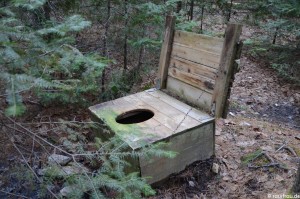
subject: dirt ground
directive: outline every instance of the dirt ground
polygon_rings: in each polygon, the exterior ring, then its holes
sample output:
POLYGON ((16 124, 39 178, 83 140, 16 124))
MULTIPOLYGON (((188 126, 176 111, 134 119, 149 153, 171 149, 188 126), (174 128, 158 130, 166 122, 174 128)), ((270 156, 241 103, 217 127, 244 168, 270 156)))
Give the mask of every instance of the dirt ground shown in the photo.
POLYGON ((216 130, 216 154, 215 158, 204 163, 202 162, 188 168, 173 180, 174 176, 168 180, 169 183, 158 189, 158 196, 152 198, 268 198, 268 194, 287 194, 293 183, 297 168, 297 163, 300 163, 300 154, 299 105, 293 97, 300 91, 292 85, 282 83, 273 70, 249 60, 246 56, 241 58, 241 71, 236 74, 235 81, 231 93, 231 102, 228 119, 218 119, 216 130), (211 169, 213 162, 220 166, 220 170, 218 174, 213 173, 211 169), (197 178, 199 170, 202 173, 204 178, 197 178), (180 185, 176 182, 183 181, 180 185), (203 165, 200 168, 196 165, 203 165))

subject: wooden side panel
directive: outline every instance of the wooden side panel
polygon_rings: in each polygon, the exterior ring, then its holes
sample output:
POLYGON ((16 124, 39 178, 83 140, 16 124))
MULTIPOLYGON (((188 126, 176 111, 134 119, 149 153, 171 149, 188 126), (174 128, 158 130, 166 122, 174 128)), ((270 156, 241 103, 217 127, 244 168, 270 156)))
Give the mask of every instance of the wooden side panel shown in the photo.
POLYGON ((214 114, 216 118, 222 117, 226 107, 226 103, 230 81, 232 78, 234 71, 234 63, 237 56, 236 54, 237 52, 237 46, 242 29, 242 26, 238 24, 228 24, 225 34, 225 39, 221 56, 220 65, 219 72, 218 70, 215 88, 212 99, 212 105, 213 105, 212 109, 215 113, 214 114))
POLYGON ((171 56, 174 57, 178 57, 197 63, 210 67, 217 69, 219 68, 220 58, 220 54, 218 54, 207 51, 202 50, 187 46, 181 44, 173 43, 172 51, 171 56))
POLYGON ((201 108, 206 111, 209 111, 211 106, 212 94, 211 94, 200 89, 185 83, 181 81, 170 76, 169 76, 167 80, 167 90, 177 95, 187 101, 201 108))
POLYGON ((146 177, 150 176, 153 177, 147 180, 150 184, 161 180, 165 178, 171 174, 179 172, 185 169, 186 166, 196 161, 206 159, 214 155, 214 121, 211 122, 180 134, 169 139, 170 145, 166 150, 176 151, 178 154, 175 158, 171 159, 165 158, 157 158, 145 159, 144 157, 140 157, 140 162, 141 176, 146 177))
POLYGON ((194 48, 201 50, 207 51, 216 54, 221 54, 224 40, 223 38, 218 38, 205 35, 188 32, 177 30, 179 31, 175 31, 174 38, 174 43, 176 43, 180 44, 194 48))
POLYGON ((190 73, 184 71, 176 68, 171 67, 170 69, 169 67, 169 76, 184 82, 195 87, 205 91, 209 93, 213 93, 215 81, 211 79, 206 78, 206 77, 190 73))
POLYGON ((232 88, 235 77, 235 75, 240 69, 240 64, 236 61, 240 61, 240 57, 242 52, 243 42, 241 41, 239 41, 238 45, 237 45, 235 61, 234 62, 233 71, 230 76, 231 76, 229 82, 230 80, 229 87, 227 93, 227 97, 225 103, 225 107, 223 109, 222 117, 225 118, 227 118, 228 111, 229 105, 229 100, 231 92, 231 88, 232 88))
POLYGON ((166 19, 165 31, 164 40, 161 51, 159 63, 159 76, 158 74, 159 81, 157 87, 160 87, 158 88, 162 89, 166 87, 166 82, 169 64, 171 51, 172 51, 172 47, 174 32, 175 23, 176 17, 174 16, 167 16, 166 19))
POLYGON ((215 80, 217 72, 217 69, 212 68, 204 65, 192 62, 188 60, 183 59, 178 57, 171 57, 170 63, 170 67, 178 68, 179 69, 185 72, 194 74, 204 76, 213 80, 215 80))

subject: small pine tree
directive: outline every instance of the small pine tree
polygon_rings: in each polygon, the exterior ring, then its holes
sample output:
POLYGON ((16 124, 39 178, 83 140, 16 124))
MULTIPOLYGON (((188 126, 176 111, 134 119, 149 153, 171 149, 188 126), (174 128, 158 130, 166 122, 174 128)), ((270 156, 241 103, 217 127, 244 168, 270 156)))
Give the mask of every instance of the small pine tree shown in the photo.
POLYGON ((84 55, 71 45, 74 41, 71 33, 79 31, 89 26, 90 22, 86 21, 80 15, 74 15, 65 18, 64 22, 58 22, 53 20, 49 21, 40 22, 38 26, 34 26, 36 15, 40 9, 42 9, 46 2, 45 0, 36 0, 28 2, 27 0, 17 0, 13 1, 6 1, 6 5, 0 8, 0 55, 1 57, 0 62, 1 80, 5 82, 7 101, 9 105, 5 113, 10 116, 17 116, 25 112, 25 107, 22 102, 22 97, 21 93, 28 90, 35 90, 44 102, 48 102, 54 99, 63 102, 81 102, 85 100, 81 96, 85 93, 96 93, 98 90, 97 82, 105 65, 105 60, 97 55, 84 55))
MULTIPOLYGON (((132 151, 129 146, 116 135, 112 137, 108 140, 104 141, 99 138, 95 138, 95 142, 94 144, 96 149, 92 152, 84 150, 78 146, 82 145, 71 138, 75 135, 80 136, 80 129, 97 128, 96 124, 91 123, 85 124, 76 124, 65 121, 61 121, 61 128, 68 132, 69 132, 69 144, 64 147, 75 145, 78 147, 72 148, 74 156, 84 158, 91 162, 101 163, 101 167, 92 173, 84 172, 81 174, 65 175, 62 168, 53 165, 47 168, 44 177, 44 182, 49 185, 50 185, 59 179, 64 181, 64 186, 69 187, 72 191, 68 193, 67 198, 82 198, 86 193, 92 198, 120 198, 137 199, 146 196, 154 195, 155 191, 147 184, 146 179, 141 177, 137 167, 133 163, 137 158, 142 157, 146 158, 159 157, 173 158, 176 154, 175 152, 163 150, 167 145, 166 143, 159 143, 151 145, 144 145, 141 149, 132 151)), ((75 166, 81 167, 83 166, 75 161, 75 166)), ((83 144, 85 140, 81 138, 77 140, 83 140, 83 144)))

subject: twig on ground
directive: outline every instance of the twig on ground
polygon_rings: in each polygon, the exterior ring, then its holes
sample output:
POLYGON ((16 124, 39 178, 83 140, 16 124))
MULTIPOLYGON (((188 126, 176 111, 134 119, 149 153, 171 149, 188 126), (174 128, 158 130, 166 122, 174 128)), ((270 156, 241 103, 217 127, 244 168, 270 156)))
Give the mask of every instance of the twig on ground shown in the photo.
POLYGON ((267 153, 263 152, 263 154, 270 162, 274 162, 273 158, 268 155, 267 153))
POLYGON ((294 149, 290 147, 284 143, 283 145, 278 148, 275 152, 275 153, 281 151, 279 150, 285 149, 291 152, 293 156, 298 157, 297 153, 293 150, 294 149))
POLYGON ((252 168, 256 169, 260 168, 275 167, 276 167, 286 170, 288 169, 283 165, 277 162, 275 162, 271 156, 265 152, 262 152, 260 153, 251 160, 250 159, 250 163, 247 164, 248 168, 252 168), (261 156, 263 155, 271 162, 268 164, 262 165, 256 166, 258 165, 253 165, 252 162, 261 156))
POLYGON ((276 153, 282 149, 287 145, 285 143, 279 147, 275 152, 276 153))
POLYGON ((272 163, 259 166, 251 165, 253 164, 248 164, 248 168, 256 168, 254 169, 260 168, 273 167, 278 166, 281 164, 274 162, 272 162, 272 163))
POLYGON ((293 150, 294 149, 288 146, 287 146, 284 148, 288 150, 296 157, 298 157, 297 153, 293 150))

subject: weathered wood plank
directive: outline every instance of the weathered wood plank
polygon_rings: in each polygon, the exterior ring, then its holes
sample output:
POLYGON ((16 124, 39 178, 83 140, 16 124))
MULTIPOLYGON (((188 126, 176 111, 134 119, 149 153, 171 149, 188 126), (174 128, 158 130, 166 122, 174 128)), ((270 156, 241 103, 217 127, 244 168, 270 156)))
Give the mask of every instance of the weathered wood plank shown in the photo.
POLYGON ((213 122, 195 128, 191 130, 176 136, 169 138, 170 146, 165 150, 175 151, 179 153, 176 157, 172 159, 162 158, 151 158, 151 160, 141 157, 139 159, 141 172, 141 176, 145 177, 150 176, 153 178, 147 179, 148 183, 156 182, 165 178, 171 174, 182 171, 186 166, 198 160, 202 160, 206 159, 210 157, 214 154, 214 122, 213 122))
MULTIPOLYGON (((149 107, 149 105, 142 101, 135 98, 131 95, 119 98, 110 102, 107 106, 103 106, 99 107, 101 111, 112 111, 116 116, 136 109, 147 109, 155 113, 153 118, 140 123, 132 124, 120 124, 115 121, 115 118, 110 119, 109 126, 110 127, 114 126, 114 128, 120 129, 122 133, 118 132, 113 132, 118 134, 123 140, 129 144, 132 149, 137 149, 144 145, 152 143, 170 136, 174 133, 175 128, 177 124, 173 119, 161 113, 156 109, 152 107, 149 107), (132 131, 128 131, 127 127, 132 128, 132 131), (131 126, 134 125, 134 128, 131 126)), ((95 115, 99 109, 91 107, 90 108, 95 115)), ((106 124, 106 118, 99 117, 103 119, 106 124)))
POLYGON ((178 68, 179 69, 185 71, 185 72, 194 74, 204 76, 213 80, 215 80, 217 71, 216 69, 200 64, 192 62, 188 60, 183 59, 178 57, 171 57, 170 63, 170 67, 178 68))
POLYGON ((174 36, 174 43, 182 44, 187 46, 195 48, 213 53, 218 54, 220 55, 222 51, 222 48, 224 40, 223 38, 218 38, 205 35, 182 31, 176 30, 174 36))
POLYGON ((154 114, 153 118, 150 119, 140 123, 135 124, 139 126, 143 133, 148 134, 152 134, 157 135, 161 138, 164 138, 173 134, 174 129, 172 127, 176 125, 175 121, 167 115, 161 112, 157 108, 149 106, 149 105, 140 99, 134 96, 137 94, 133 94, 135 95, 130 95, 114 100, 116 105, 118 108, 124 111, 124 108, 118 106, 120 104, 120 100, 122 100, 121 104, 130 104, 131 110, 138 109, 146 109, 152 111, 154 114))
POLYGON ((159 73, 158 77, 159 77, 158 87, 161 89, 165 88, 166 86, 167 73, 170 59, 170 55, 172 50, 172 46, 174 34, 174 30, 176 17, 174 16, 167 16, 166 18, 165 31, 164 40, 161 51, 159 63, 159 73))
POLYGON ((220 58, 220 54, 216 54, 206 51, 193 48, 183 45, 174 43, 173 46, 171 56, 175 57, 179 57, 194 62, 210 67, 217 69, 219 68, 220 58))
POLYGON ((242 29, 242 26, 238 24, 228 24, 225 34, 225 38, 222 52, 220 62, 220 66, 219 70, 217 74, 216 83, 214 91, 212 98, 212 111, 216 118, 222 117, 224 110, 226 106, 226 100, 227 98, 230 81, 232 77, 232 73, 234 72, 234 63, 236 58, 237 46, 242 29))
POLYGON ((173 93, 193 104, 201 108, 206 111, 210 111, 211 104, 212 94, 211 94, 200 89, 185 83, 172 77, 168 76, 167 85, 167 90, 168 90, 173 93))
MULTIPOLYGON (((179 119, 183 119, 183 117, 181 118, 177 117, 179 118, 169 117, 171 116, 167 115, 159 110, 159 107, 155 107, 151 106, 148 104, 142 106, 140 105, 139 105, 135 108, 146 108, 154 112, 154 115, 152 119, 156 120, 158 122, 162 125, 169 129, 165 132, 161 132, 163 134, 167 135, 171 135, 175 132, 176 128, 178 125, 178 121, 179 119)), ((137 125, 142 126, 143 126, 143 123, 149 123, 149 120, 148 120, 144 122, 137 125)), ((186 126, 184 125, 177 129, 181 130, 186 126)), ((158 130, 156 130, 154 131, 160 134, 160 133, 158 130)), ((154 128, 156 126, 155 124, 154 128)), ((143 102, 142 99, 141 101, 143 102)))
POLYGON ((191 85, 205 91, 209 93, 213 93, 215 81, 207 78, 203 76, 197 75, 180 70, 176 68, 171 67, 169 70, 168 74, 172 77, 179 80, 191 85))
MULTIPOLYGON (((191 128, 198 125, 202 123, 201 121, 196 122, 196 121, 189 117, 185 117, 185 115, 183 112, 179 111, 165 103, 164 103, 158 99, 154 98, 156 97, 150 96, 150 97, 144 93, 140 93, 132 95, 126 97, 126 100, 131 101, 131 103, 136 104, 135 108, 140 109, 148 109, 154 112, 154 115, 152 119, 156 120, 157 121, 161 124, 171 130, 166 133, 170 135, 183 130, 187 128, 191 128)), ((137 126, 143 125, 142 123, 136 125, 139 125, 137 126)), ((163 131, 162 134, 164 134, 163 131)))
MULTIPOLYGON (((130 103, 135 104, 135 108, 138 109, 147 109, 151 110, 154 114, 153 118, 150 118, 155 120, 158 122, 162 125, 169 129, 169 130, 164 133, 163 131, 162 134, 166 134, 170 135, 173 134, 178 123, 169 115, 161 111, 158 107, 152 106, 151 106, 147 103, 145 101, 141 100, 141 98, 136 95, 138 94, 133 94, 135 95, 130 95, 125 97, 124 100, 128 101, 128 103, 130 103)), ((149 120, 148 120, 144 122, 136 125, 143 126, 143 123, 149 123, 149 120)))
POLYGON ((144 92, 146 92, 151 95, 165 102, 188 115, 193 118, 197 120, 202 123, 206 122, 209 120, 213 119, 211 116, 204 112, 198 110, 176 99, 170 96, 159 90, 151 91, 153 90, 148 90, 144 92))
POLYGON ((229 100, 231 92, 231 88, 232 88, 235 77, 235 75, 240 69, 240 64, 236 61, 241 59, 240 58, 242 52, 243 42, 241 41, 239 41, 238 45, 237 45, 235 61, 234 60, 233 72, 231 74, 230 78, 229 87, 227 91, 227 95, 222 115, 222 118, 227 118, 228 113, 229 109, 229 100))
POLYGON ((160 118, 156 116, 154 116, 154 117, 150 119, 140 123, 137 123, 137 124, 140 128, 142 132, 143 136, 139 138, 140 139, 135 141, 143 140, 141 141, 144 142, 144 145, 147 145, 157 141, 168 137, 172 135, 173 134, 173 130, 167 127, 168 126, 163 124, 156 118, 160 118), (145 137, 148 137, 146 140, 145 137))
POLYGON ((187 115, 181 111, 173 107, 167 103, 160 100, 152 96, 145 92, 141 92, 131 96, 135 97, 144 102, 150 107, 156 109, 154 117, 156 116, 158 121, 170 128, 175 132, 173 133, 180 132, 185 129, 191 128, 201 124, 199 121, 187 115))

